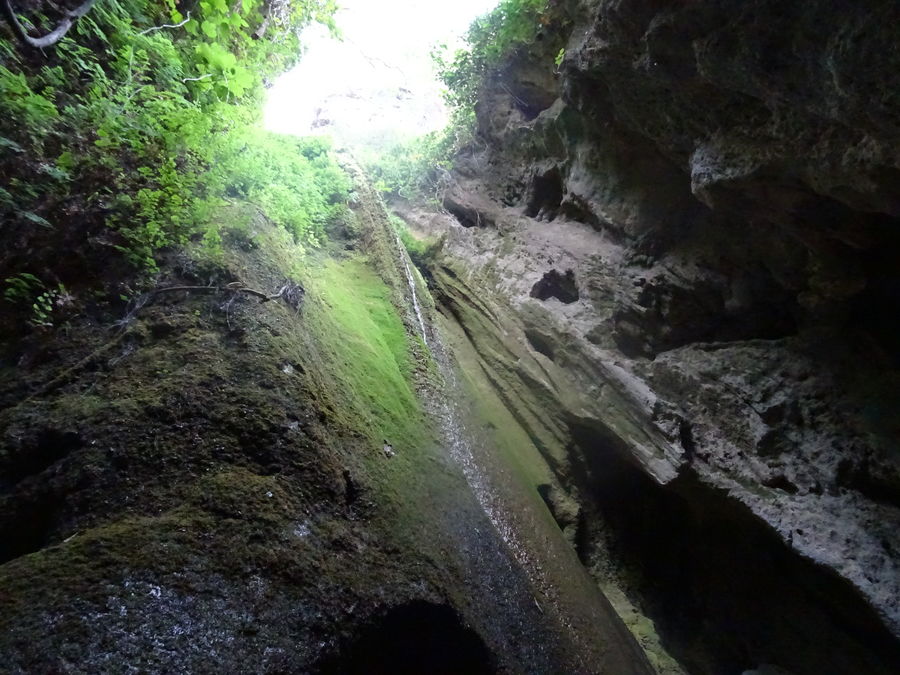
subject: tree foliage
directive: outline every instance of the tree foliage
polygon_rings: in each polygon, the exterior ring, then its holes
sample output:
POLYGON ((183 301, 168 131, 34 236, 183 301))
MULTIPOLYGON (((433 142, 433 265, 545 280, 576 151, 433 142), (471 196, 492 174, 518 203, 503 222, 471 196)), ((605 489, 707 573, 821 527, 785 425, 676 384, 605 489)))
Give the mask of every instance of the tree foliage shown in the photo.
POLYGON ((449 125, 446 129, 415 137, 395 139, 377 147, 360 148, 356 151, 358 158, 377 189, 385 193, 408 200, 435 197, 443 179, 448 176, 452 155, 464 143, 454 135, 457 129, 449 125))
POLYGON ((362 159, 370 175, 376 179, 376 185, 387 193, 406 199, 430 198, 441 189, 455 154, 476 140, 475 104, 486 79, 519 50, 533 45, 542 29, 553 19, 559 3, 552 0, 502 0, 494 10, 476 19, 466 33, 464 46, 448 55, 444 46, 436 49, 432 53, 439 79, 445 86, 445 99, 450 111, 450 122, 444 130, 415 138, 402 140, 368 152, 362 159))
POLYGON ((470 128, 474 126, 474 108, 485 79, 514 53, 533 44, 544 26, 549 23, 553 3, 549 0, 502 0, 494 10, 476 19, 471 25, 465 37, 465 46, 449 56, 439 50, 433 53, 439 77, 446 87, 445 98, 451 110, 453 123, 470 128))
MULTIPOLYGON (((315 20, 333 28, 334 0, 181 0, 103 0, 77 22, 54 47, 41 53, 0 35, 0 216, 3 220, 4 278, 23 271, 52 283, 77 274, 97 275, 98 258, 114 250, 138 266, 153 269, 157 251, 208 231, 216 206, 228 199, 246 199, 257 203, 301 241, 315 246, 328 219, 337 216, 350 186, 322 143, 277 140, 259 128, 259 116, 265 81, 292 65, 300 55, 299 30, 315 20), (40 246, 58 246, 63 242, 82 259, 81 267, 68 269, 36 254, 40 246)), ((33 25, 53 25, 53 20, 36 13, 28 17, 33 25)))

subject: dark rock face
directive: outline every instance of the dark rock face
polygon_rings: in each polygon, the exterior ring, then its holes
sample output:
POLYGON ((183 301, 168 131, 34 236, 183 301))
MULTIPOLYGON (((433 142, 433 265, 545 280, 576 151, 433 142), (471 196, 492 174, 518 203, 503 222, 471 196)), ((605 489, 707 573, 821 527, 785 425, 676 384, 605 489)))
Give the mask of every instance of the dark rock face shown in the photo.
POLYGON ((519 56, 485 91, 477 113, 485 148, 459 158, 453 199, 459 208, 490 214, 490 226, 464 230, 451 220, 411 208, 402 213, 415 228, 448 236, 434 276, 438 299, 465 327, 496 386, 564 486, 582 504, 577 549, 602 582, 616 563, 639 570, 624 586, 659 626, 665 644, 693 672, 735 672, 771 663, 799 672, 888 672, 900 653, 900 459, 896 410, 900 379, 900 279, 896 264, 900 239, 900 6, 893 2, 686 2, 601 0, 571 4, 575 23, 558 78, 533 74, 554 55, 519 56), (747 587, 737 593, 711 571, 710 555, 727 563, 747 587), (510 96, 520 72, 541 112, 534 117, 510 96), (648 528, 675 519, 637 542, 629 527, 648 528), (600 438, 617 448, 614 459, 596 452, 600 438), (745 532, 755 543, 752 555, 733 533, 745 532), (603 476, 606 471, 626 476, 627 489, 603 476), (681 532, 685 541, 674 548, 671 532, 681 532), (760 562, 750 574, 739 560, 760 562))

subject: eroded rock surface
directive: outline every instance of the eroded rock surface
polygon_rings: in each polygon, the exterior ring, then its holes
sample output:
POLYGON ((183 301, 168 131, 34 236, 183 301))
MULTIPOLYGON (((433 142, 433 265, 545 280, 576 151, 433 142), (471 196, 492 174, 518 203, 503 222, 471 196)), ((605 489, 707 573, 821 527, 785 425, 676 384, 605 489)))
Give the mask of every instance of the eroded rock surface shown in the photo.
POLYGON ((355 176, 358 203, 331 238, 332 251, 311 259, 255 206, 236 202, 221 211, 223 250, 215 259, 188 245, 162 260, 158 285, 115 312, 85 313, 61 331, 3 343, 0 425, 0 671, 12 673, 50 672, 395 673, 649 673, 645 657, 548 518, 522 534, 531 514, 523 508, 501 533, 451 447, 433 401, 451 396, 423 339, 434 318, 426 290, 412 275, 382 202, 351 162, 346 169, 355 176), (244 289, 289 289, 263 302, 244 289))
POLYGON ((797 672, 890 672, 900 653, 900 454, 897 419, 900 280, 895 265, 900 234, 900 51, 900 10, 895 3, 623 2, 608 0, 572 6, 573 28, 558 75, 553 74, 551 54, 519 54, 487 87, 478 108, 481 143, 460 155, 442 214, 400 203, 396 209, 416 232, 445 240, 430 269, 437 304, 463 326, 495 388, 581 511, 562 518, 583 560, 602 582, 616 576, 657 623, 668 647, 691 672, 738 672, 771 664, 797 672))

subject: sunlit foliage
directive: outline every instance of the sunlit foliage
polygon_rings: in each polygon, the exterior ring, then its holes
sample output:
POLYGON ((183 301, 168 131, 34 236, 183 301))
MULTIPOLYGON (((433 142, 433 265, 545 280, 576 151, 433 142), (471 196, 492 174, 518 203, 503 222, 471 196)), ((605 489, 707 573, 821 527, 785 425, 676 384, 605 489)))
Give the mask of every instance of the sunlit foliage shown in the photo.
POLYGON ((460 149, 476 141, 475 104, 486 78, 516 51, 532 45, 557 3, 550 0, 503 0, 494 10, 476 19, 467 31, 464 47, 448 55, 446 48, 436 48, 433 55, 439 78, 445 86, 445 100, 450 109, 450 122, 444 130, 413 139, 406 140, 369 154, 364 161, 368 170, 383 191, 407 199, 430 198, 440 191, 452 158, 460 149))
MULTIPOLYGON (((62 41, 42 53, 16 43, 11 32, 0 33, 0 176, 0 217, 26 239, 29 228, 55 228, 57 239, 66 238, 75 244, 100 238, 137 265, 154 268, 156 252, 208 229, 211 215, 222 201, 233 197, 255 201, 301 242, 316 244, 337 203, 345 199, 350 185, 320 143, 279 142, 258 128, 260 104, 267 79, 291 66, 300 56, 299 30, 314 21, 333 27, 334 0, 206 0, 178 3, 174 0, 103 0, 78 22, 62 41)), ((41 15, 31 15, 31 23, 41 24, 41 15)))

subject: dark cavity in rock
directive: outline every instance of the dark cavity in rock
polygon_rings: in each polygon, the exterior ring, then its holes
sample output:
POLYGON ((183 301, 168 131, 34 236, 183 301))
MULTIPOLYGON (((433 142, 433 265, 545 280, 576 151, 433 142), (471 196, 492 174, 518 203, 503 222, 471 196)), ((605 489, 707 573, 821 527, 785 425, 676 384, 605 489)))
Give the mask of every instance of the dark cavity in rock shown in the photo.
POLYGON ((461 226, 466 228, 477 227, 483 227, 493 225, 493 222, 482 213, 476 209, 469 205, 461 203, 450 196, 446 196, 443 201, 443 206, 454 216, 461 226))
POLYGON ((579 292, 576 285, 574 271, 568 270, 563 274, 554 269, 544 274, 541 280, 535 283, 529 296, 545 301, 552 297, 557 299, 566 304, 575 303, 579 298, 579 292))
POLYGON ((18 557, 39 551, 52 542, 52 533, 57 527, 63 499, 50 490, 38 489, 13 501, 0 501, 0 565, 18 557))
POLYGON ((3 480, 0 484, 0 488, 9 487, 3 483, 14 484, 30 476, 39 474, 55 463, 82 446, 83 442, 79 434, 73 431, 63 431, 56 429, 45 429, 39 433, 32 443, 23 443, 18 452, 11 453, 1 465, 3 480))
POLYGON ((528 203, 525 211, 527 216, 552 221, 556 216, 563 200, 564 192, 562 177, 558 168, 555 167, 542 174, 538 174, 533 177, 530 189, 528 203))
MULTIPOLYGON (((663 643, 691 674, 740 673, 760 662, 775 663, 798 675, 825 673, 891 673, 890 663, 900 663, 900 649, 888 630, 851 584, 833 572, 800 556, 744 506, 686 474, 668 486, 660 486, 630 462, 628 452, 609 431, 572 422, 570 426, 580 465, 577 470, 586 508, 593 511, 579 530, 578 553, 587 565, 609 556, 640 580, 635 589, 645 610, 657 626, 663 643), (823 645, 814 649, 796 647, 809 644, 823 645), (723 640, 725 626, 729 637, 723 640)), ((772 480, 771 488, 791 491, 793 486, 784 478, 772 480)))
POLYGON ((349 644, 344 645, 338 654, 328 659, 317 671, 322 675, 417 675, 424 672, 433 675, 452 675, 463 673, 474 675, 488 675, 496 672, 492 655, 476 632, 465 625, 455 611, 448 606, 417 600, 390 609, 382 616, 361 628, 349 644))
POLYGON ((552 360, 554 359, 554 351, 551 340, 538 332, 530 329, 525 331, 526 338, 531 347, 537 352, 552 360))

